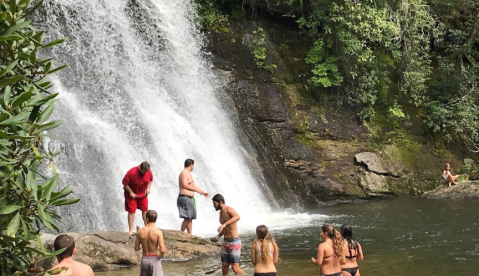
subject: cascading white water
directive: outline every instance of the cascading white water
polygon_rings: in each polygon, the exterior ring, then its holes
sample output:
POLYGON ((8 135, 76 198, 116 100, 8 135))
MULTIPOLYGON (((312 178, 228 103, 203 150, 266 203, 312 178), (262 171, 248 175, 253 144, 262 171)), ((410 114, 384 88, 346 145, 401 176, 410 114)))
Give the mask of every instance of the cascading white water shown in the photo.
MULTIPOLYGON (((55 119, 64 119, 64 124, 53 133, 57 136, 48 146, 62 149, 57 165, 63 185, 69 184, 81 200, 79 204, 61 210, 67 230, 80 232, 98 230, 128 230, 121 181, 127 170, 145 160, 150 162, 154 177, 152 192, 149 197, 150 208, 159 212, 158 225, 163 228, 178 229, 181 223, 177 212, 178 177, 186 158, 193 158, 195 162, 194 178, 197 184, 212 195, 219 193, 223 194, 227 204, 233 206, 242 217, 242 227, 253 227, 260 223, 256 219, 259 214, 269 214, 271 201, 267 202, 258 188, 262 181, 250 172, 250 163, 254 154, 245 143, 241 143, 231 119, 218 100, 217 93, 224 93, 221 80, 212 72, 211 66, 202 55, 202 38, 194 23, 194 6, 187 0, 46 0, 42 11, 36 15, 42 20, 41 25, 51 39, 66 37, 68 41, 48 54, 71 67, 54 78, 54 91, 59 92, 61 99, 54 114, 55 119)), ((193 230, 195 234, 213 233, 219 225, 218 214, 213 208, 211 200, 197 195, 198 218, 194 223, 193 230)), ((140 212, 135 223, 140 225, 140 212)))

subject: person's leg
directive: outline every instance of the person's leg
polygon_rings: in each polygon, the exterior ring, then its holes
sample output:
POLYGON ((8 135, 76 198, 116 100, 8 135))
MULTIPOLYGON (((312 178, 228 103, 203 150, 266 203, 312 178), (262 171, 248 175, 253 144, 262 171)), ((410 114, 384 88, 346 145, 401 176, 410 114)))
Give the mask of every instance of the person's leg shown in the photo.
POLYGON ((192 220, 188 220, 187 229, 188 234, 192 234, 192 220))
POLYGON ((133 227, 135 215, 135 213, 128 213, 128 217, 129 231, 129 236, 131 236, 133 232, 133 227))
POLYGON ((239 275, 243 275, 244 273, 244 271, 239 267, 239 263, 235 263, 231 264, 231 266, 235 274, 239 275))
POLYGON ((228 275, 229 271, 229 263, 223 262, 222 263, 222 268, 223 276, 228 275))
POLYGON ((184 221, 182 223, 181 228, 181 232, 183 232, 187 229, 188 225, 188 224, 190 220, 186 219, 184 219, 184 221))
POLYGON ((142 216, 144 223, 145 227, 147 224, 146 215, 147 211, 142 211, 142 216))

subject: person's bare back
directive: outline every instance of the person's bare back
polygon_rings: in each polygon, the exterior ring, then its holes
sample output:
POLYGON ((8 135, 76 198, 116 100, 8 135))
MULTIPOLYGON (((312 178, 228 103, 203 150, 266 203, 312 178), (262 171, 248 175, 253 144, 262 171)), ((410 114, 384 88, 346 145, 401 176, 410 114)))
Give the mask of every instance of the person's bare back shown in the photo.
POLYGON ((148 225, 142 228, 137 231, 137 237, 135 245, 135 250, 143 249, 143 256, 158 256, 161 254, 162 259, 166 253, 166 249, 164 244, 163 235, 162 231, 156 227, 155 223, 149 223, 148 225))
POLYGON ((76 276, 93 276, 94 274, 92 268, 88 265, 72 260, 74 259, 69 258, 65 259, 53 267, 51 268, 54 269, 63 267, 67 267, 70 269, 67 271, 65 271, 59 274, 56 274, 56 276, 67 276, 71 275, 76 276))

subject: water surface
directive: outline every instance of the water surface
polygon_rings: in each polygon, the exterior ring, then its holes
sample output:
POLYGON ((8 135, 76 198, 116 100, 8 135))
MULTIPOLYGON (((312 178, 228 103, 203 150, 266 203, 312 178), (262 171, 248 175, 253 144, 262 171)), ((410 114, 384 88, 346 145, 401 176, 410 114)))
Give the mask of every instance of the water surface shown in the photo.
MULTIPOLYGON (((317 246, 320 241, 319 234, 319 227, 324 224, 331 224, 338 227, 343 223, 350 223, 353 227, 354 235, 363 247, 365 258, 360 264, 361 275, 418 275, 475 275, 479 258, 479 236, 478 238, 479 201, 436 201, 417 199, 399 199, 360 204, 353 204, 325 207, 314 211, 321 216, 312 216, 315 221, 302 228, 299 222, 297 228, 281 229, 282 221, 270 222, 270 227, 280 247, 280 262, 277 267, 279 276, 319 275, 319 267, 312 265, 309 261, 310 257, 315 256, 317 246)), ((178 263, 164 263, 165 275, 222 275, 218 257, 178 263)), ((248 247, 243 250, 241 267, 248 273, 252 273, 253 268, 249 261, 249 245, 253 237, 252 232, 241 234, 244 242, 248 247)), ((97 274, 105 276, 124 276, 139 275, 139 267, 112 272, 97 274)))

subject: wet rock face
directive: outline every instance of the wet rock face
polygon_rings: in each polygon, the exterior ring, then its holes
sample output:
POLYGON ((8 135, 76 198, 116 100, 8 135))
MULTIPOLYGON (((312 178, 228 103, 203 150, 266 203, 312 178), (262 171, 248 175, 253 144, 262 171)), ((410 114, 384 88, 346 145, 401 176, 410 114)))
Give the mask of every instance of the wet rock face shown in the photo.
MULTIPOLYGON (((136 236, 129 237, 127 232, 107 231, 100 231, 96 232, 82 234, 76 233, 67 233, 75 239, 76 253, 74 256, 74 260, 90 265, 94 271, 108 271, 140 264, 142 254, 141 251, 134 251, 134 245, 136 236)), ((164 260, 175 261, 183 261, 204 256, 210 256, 218 254, 220 250, 219 246, 201 238, 183 232, 172 230, 162 230, 164 235, 164 240, 167 252, 164 260)), ((43 234, 41 238, 48 252, 54 252, 53 244, 56 236, 49 234, 43 234)), ((51 258, 38 264, 44 269, 48 269, 57 263, 56 259, 51 258)))

